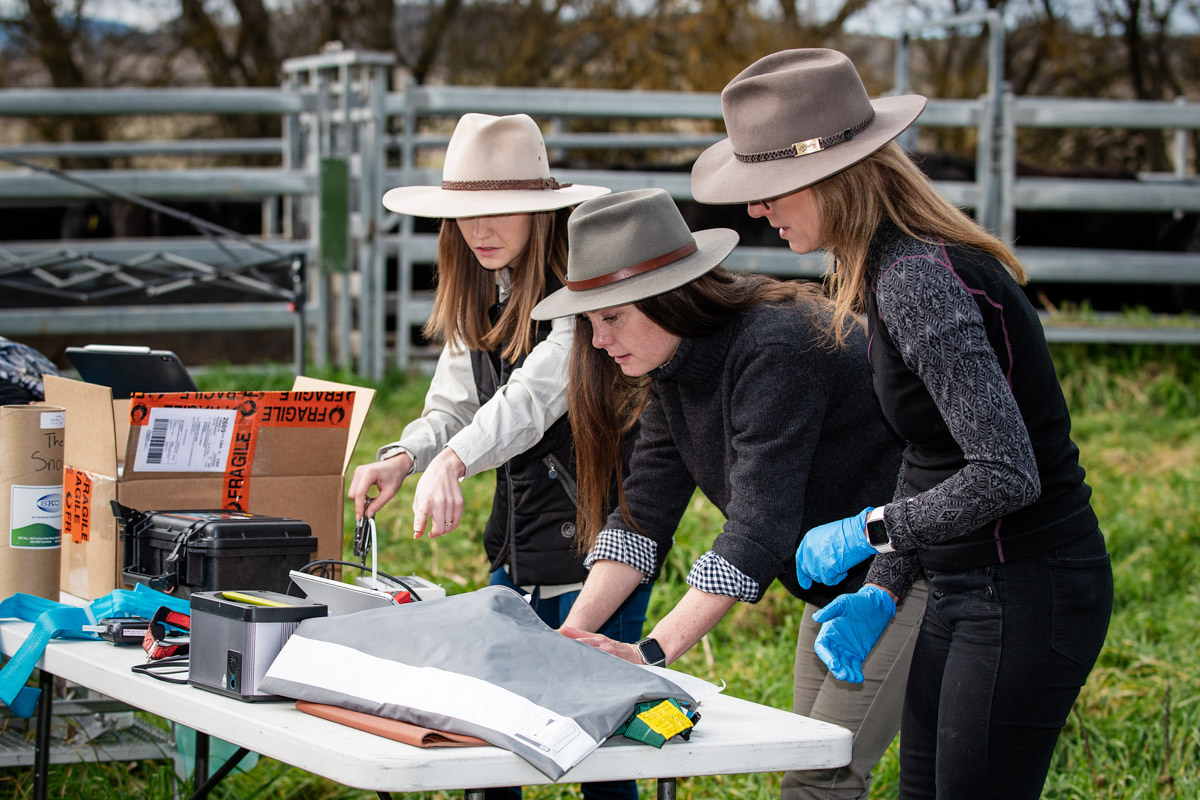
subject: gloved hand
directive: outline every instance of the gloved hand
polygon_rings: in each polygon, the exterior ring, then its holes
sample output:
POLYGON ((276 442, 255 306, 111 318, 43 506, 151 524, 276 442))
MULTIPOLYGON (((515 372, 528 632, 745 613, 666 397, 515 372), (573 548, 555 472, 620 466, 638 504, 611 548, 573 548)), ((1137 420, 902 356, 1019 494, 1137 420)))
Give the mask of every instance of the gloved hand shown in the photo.
POLYGON ((848 570, 876 553, 866 537, 866 517, 873 507, 868 507, 855 516, 817 526, 809 530, 802 539, 795 555, 797 581, 802 589, 809 589, 813 581, 833 586, 845 579, 848 570))
POLYGON ((823 623, 814 643, 815 652, 835 678, 852 683, 863 683, 862 664, 895 614, 896 605, 889 592, 873 584, 864 584, 856 593, 841 595, 813 615, 814 622, 823 623))

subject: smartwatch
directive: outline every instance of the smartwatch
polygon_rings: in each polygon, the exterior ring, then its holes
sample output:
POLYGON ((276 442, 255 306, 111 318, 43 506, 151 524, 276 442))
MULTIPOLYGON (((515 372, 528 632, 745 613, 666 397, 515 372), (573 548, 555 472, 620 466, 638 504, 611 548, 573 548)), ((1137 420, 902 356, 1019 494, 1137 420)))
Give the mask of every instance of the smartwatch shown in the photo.
POLYGON ((872 509, 866 517, 866 534, 869 544, 879 553, 888 553, 894 551, 887 534, 884 521, 884 507, 880 506, 872 509))
POLYGON ((665 653, 659 644, 655 639, 647 637, 635 643, 635 644, 643 660, 647 665, 660 667, 665 665, 666 659, 665 653))

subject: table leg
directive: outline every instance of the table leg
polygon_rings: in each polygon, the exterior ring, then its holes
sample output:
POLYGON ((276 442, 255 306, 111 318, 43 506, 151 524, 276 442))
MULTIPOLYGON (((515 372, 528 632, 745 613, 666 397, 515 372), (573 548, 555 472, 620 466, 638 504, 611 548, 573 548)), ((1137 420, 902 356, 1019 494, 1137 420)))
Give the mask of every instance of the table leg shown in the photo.
POLYGON ((660 778, 657 783, 657 800, 676 800, 677 779, 673 778, 660 778))
POLYGON ((44 669, 39 672, 39 687, 40 693, 36 712, 35 733, 35 766, 33 796, 34 800, 46 800, 48 793, 48 772, 50 752, 50 730, 54 685, 54 675, 44 669))
MULTIPOLYGON (((240 748, 233 754, 209 777, 201 783, 202 777, 207 771, 207 754, 208 736, 197 731, 197 752, 199 753, 200 736, 204 736, 205 764, 204 772, 200 772, 198 763, 195 775, 196 787, 191 800, 200 800, 207 797, 208 793, 230 772, 231 772, 250 751, 245 747, 240 748)), ((196 761, 199 762, 199 755, 196 761)))
POLYGON ((200 787, 208 781, 210 742, 209 735, 200 731, 196 731, 193 776, 194 796, 199 796, 200 787))

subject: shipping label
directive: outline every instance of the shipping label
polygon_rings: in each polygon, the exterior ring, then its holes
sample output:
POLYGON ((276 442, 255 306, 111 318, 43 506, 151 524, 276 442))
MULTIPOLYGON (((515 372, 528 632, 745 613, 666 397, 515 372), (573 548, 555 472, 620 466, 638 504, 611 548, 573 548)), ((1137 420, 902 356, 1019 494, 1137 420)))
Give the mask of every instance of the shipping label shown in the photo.
POLYGON ((223 470, 229 457, 237 415, 236 411, 231 409, 169 408, 156 407, 150 409, 146 423, 147 428, 138 438, 134 467, 138 471, 182 472, 219 472, 223 470))

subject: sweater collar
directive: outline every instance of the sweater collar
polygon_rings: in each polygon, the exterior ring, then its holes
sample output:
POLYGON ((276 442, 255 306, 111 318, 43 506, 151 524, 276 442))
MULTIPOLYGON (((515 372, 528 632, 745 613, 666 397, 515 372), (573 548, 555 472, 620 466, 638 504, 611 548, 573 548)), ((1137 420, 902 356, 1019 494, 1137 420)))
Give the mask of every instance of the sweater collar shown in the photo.
POLYGON ((721 368, 730 342, 734 325, 733 321, 721 327, 711 335, 699 337, 683 337, 672 359, 648 373, 653 380, 671 381, 683 384, 698 384, 711 380, 721 368))

